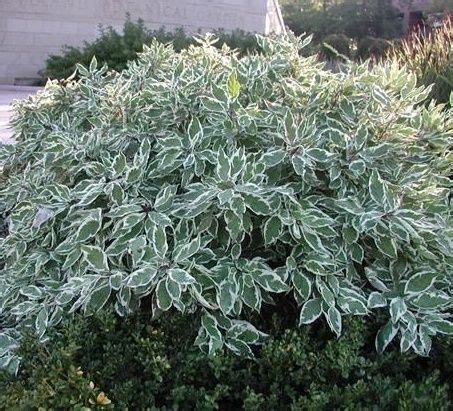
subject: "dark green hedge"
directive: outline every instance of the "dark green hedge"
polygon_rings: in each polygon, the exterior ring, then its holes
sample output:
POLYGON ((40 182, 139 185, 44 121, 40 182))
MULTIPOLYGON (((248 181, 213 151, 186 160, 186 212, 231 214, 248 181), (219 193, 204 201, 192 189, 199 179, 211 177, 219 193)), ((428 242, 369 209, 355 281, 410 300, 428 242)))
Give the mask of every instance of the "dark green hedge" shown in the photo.
POLYGON ((452 392, 446 381, 452 381, 453 357, 451 340, 435 344, 431 359, 399 354, 397 347, 381 357, 373 350, 374 329, 357 318, 349 319, 345 326, 349 329, 337 341, 322 324, 309 327, 287 329, 282 314, 291 317, 293 313, 268 314, 264 326, 276 336, 256 351, 256 360, 243 359, 226 352, 214 358, 208 358, 191 345, 197 328, 196 321, 186 317, 164 316, 156 323, 150 324, 150 313, 146 311, 122 321, 110 313, 94 318, 81 318, 62 328, 58 338, 52 338, 53 343, 44 346, 28 335, 22 346, 23 365, 17 377, 13 380, 5 374, 0 376, 0 409, 36 409, 40 407, 56 409, 77 409, 102 407, 95 403, 104 399, 102 391, 112 403, 103 407, 121 409, 143 409, 147 407, 157 407, 161 409, 191 409, 302 410, 348 409, 448 410, 452 392))
MULTIPOLYGON (((82 47, 65 46, 61 55, 50 55, 46 62, 46 69, 41 73, 43 77, 55 79, 64 79, 70 76, 75 70, 77 62, 88 67, 94 55, 100 64, 106 64, 111 69, 118 71, 125 69, 128 61, 136 59, 138 53, 142 51, 144 44, 148 44, 155 40, 164 43, 171 43, 176 51, 184 49, 196 42, 192 35, 185 33, 183 29, 178 29, 173 32, 168 32, 163 29, 157 30, 150 30, 146 28, 142 20, 132 21, 127 17, 121 34, 111 27, 101 28, 100 36, 92 42, 85 42, 82 47)), ((238 30, 228 33, 217 29, 214 34, 218 40, 217 46, 221 47, 225 44, 244 53, 258 49, 256 38, 253 34, 238 30)))

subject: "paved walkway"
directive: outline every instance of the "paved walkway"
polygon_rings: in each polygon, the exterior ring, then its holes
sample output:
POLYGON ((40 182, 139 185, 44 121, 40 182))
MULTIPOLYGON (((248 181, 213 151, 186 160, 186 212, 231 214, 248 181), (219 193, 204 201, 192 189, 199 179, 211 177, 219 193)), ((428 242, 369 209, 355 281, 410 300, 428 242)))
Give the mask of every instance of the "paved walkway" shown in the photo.
POLYGON ((12 131, 9 126, 9 121, 11 114, 11 108, 10 103, 15 99, 21 99, 25 98, 30 95, 35 93, 41 88, 37 87, 30 87, 16 86, 0 85, 0 144, 4 143, 9 144, 13 142, 12 137, 12 131))

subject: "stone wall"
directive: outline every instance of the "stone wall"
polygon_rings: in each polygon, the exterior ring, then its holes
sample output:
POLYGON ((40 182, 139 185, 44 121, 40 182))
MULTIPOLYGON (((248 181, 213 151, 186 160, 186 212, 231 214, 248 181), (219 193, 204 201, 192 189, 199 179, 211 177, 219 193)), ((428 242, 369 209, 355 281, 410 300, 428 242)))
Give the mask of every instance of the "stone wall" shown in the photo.
POLYGON ((34 78, 43 67, 46 57, 50 54, 59 54, 64 44, 76 46, 97 37, 100 23, 105 26, 110 25, 118 29, 122 27, 127 12, 133 20, 140 18, 144 20, 147 27, 156 29, 164 26, 168 31, 183 26, 187 32, 205 31, 220 28, 227 30, 242 29, 246 31, 264 33, 281 31, 283 27, 276 8, 277 0, 0 0, 0 83, 12 84, 17 78, 34 78))

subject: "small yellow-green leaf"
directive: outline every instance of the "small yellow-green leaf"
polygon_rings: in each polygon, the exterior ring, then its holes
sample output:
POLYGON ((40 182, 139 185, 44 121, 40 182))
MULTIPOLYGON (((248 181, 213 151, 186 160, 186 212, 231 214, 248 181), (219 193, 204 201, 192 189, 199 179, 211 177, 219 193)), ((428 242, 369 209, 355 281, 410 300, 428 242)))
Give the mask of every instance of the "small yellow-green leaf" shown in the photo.
POLYGON ((239 94, 241 86, 240 85, 239 81, 238 81, 236 72, 232 72, 229 76, 228 78, 227 85, 229 96, 232 98, 236 98, 239 94))

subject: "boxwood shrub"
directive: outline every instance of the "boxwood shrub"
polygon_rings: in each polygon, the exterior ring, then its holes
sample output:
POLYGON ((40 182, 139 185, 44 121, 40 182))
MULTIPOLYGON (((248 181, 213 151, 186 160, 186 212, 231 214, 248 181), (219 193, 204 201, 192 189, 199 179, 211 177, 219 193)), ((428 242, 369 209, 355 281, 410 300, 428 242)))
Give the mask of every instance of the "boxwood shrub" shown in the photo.
POLYGON ((388 320, 377 333, 375 344, 380 353, 398 336, 401 350, 428 355, 434 335, 453 333, 449 310, 452 306, 451 235, 448 174, 451 161, 451 114, 442 106, 420 105, 430 90, 416 85, 416 77, 395 65, 352 65, 337 73, 324 70, 314 57, 302 58, 298 53, 310 40, 288 36, 274 39, 258 37, 261 52, 241 57, 227 47, 216 49, 209 35, 197 45, 179 53, 155 41, 123 73, 110 72, 93 59, 89 67, 78 66, 80 81, 52 82, 37 96, 16 104, 15 133, 17 145, 1 148, 2 173, 0 192, 0 211, 8 229, 0 242, 0 363, 14 372, 20 360, 15 353, 21 330, 31 329, 45 342, 47 330, 78 311, 90 315, 111 306, 122 317, 148 305, 154 317, 173 309, 188 315, 200 313, 200 328, 194 344, 210 355, 225 347, 242 356, 253 356, 251 346, 262 343, 267 336, 249 321, 252 315, 277 302, 279 294, 292 295, 300 310, 300 326, 324 317, 333 333, 340 336, 345 315, 373 316, 383 311, 388 320))
POLYGON ((225 350, 214 357, 207 357, 192 345, 198 326, 196 317, 166 314, 150 325, 148 310, 144 309, 124 320, 106 310, 93 317, 78 316, 72 321, 65 321, 57 332, 50 330, 51 342, 44 346, 31 333, 26 333, 19 351, 24 360, 16 378, 0 371, 0 402, 2 409, 69 409, 95 409, 230 410, 234 409, 257 410, 321 410, 330 409, 353 410, 414 410, 447 410, 451 404, 452 389, 448 385, 452 377, 453 353, 450 338, 436 344, 431 353, 431 358, 420 357, 413 353, 401 354, 395 349, 380 355, 375 352, 372 343, 377 324, 358 317, 345 319, 345 333, 338 339, 331 339, 327 324, 320 322, 301 328, 290 325, 298 315, 296 307, 287 311, 284 319, 275 307, 259 319, 259 326, 273 335, 256 353, 253 362, 225 350))
MULTIPOLYGON (((83 46, 78 47, 70 46, 65 46, 62 50, 61 54, 49 56, 46 61, 46 68, 40 73, 44 78, 59 79, 63 80, 75 72, 77 63, 88 65, 95 55, 100 64, 107 64, 111 70, 121 71, 127 67, 127 62, 137 58, 137 54, 143 50, 143 44, 148 44, 155 40, 167 44, 171 44, 176 51, 180 51, 196 43, 192 35, 188 34, 181 28, 169 32, 163 28, 156 30, 151 30, 147 28, 142 20, 134 21, 128 15, 120 33, 111 27, 100 27, 100 35, 93 42, 84 42, 83 46)), ((254 35, 241 30, 235 30, 231 32, 226 32, 216 29, 215 34, 219 41, 216 46, 221 47, 225 44, 232 48, 238 49, 243 54, 257 49, 257 43, 254 35)))
POLYGON ((367 36, 359 41, 357 45, 357 58, 364 60, 370 58, 374 60, 378 59, 382 59, 393 45, 390 41, 384 39, 367 36))

